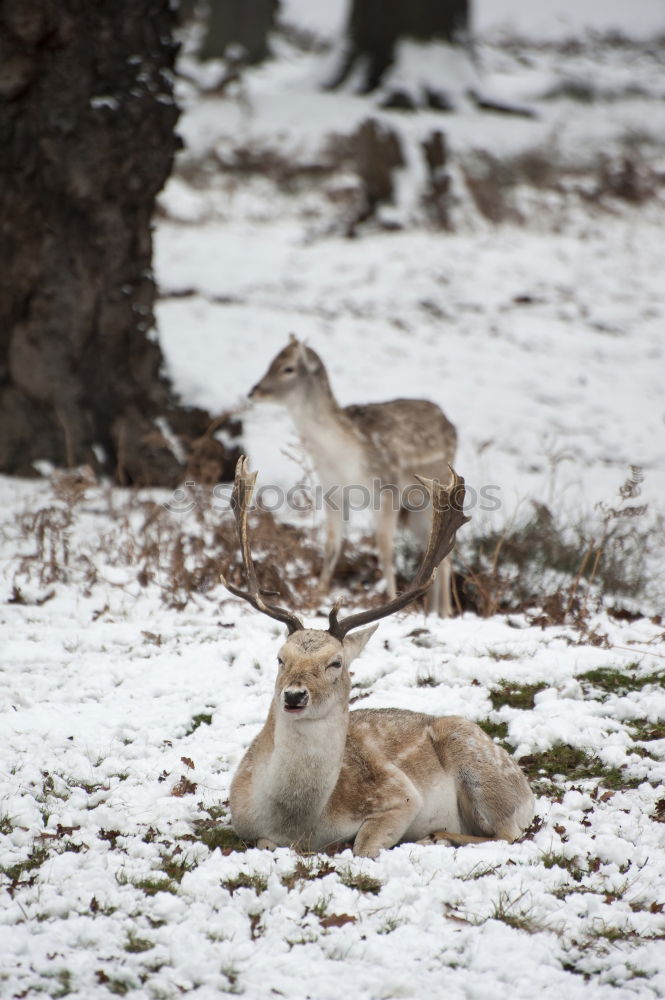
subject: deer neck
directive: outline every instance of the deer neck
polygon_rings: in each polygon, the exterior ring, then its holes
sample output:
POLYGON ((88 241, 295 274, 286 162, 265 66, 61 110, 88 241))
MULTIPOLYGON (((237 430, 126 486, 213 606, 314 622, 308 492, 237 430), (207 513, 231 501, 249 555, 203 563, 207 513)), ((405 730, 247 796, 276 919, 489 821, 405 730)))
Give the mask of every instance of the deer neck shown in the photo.
POLYGON ((302 441, 304 448, 312 458, 318 476, 325 488, 345 481, 357 479, 362 475, 363 461, 356 432, 344 410, 337 402, 327 381, 310 386, 286 405, 302 441))
POLYGON ((324 808, 336 785, 342 765, 348 726, 348 705, 335 705, 325 717, 318 719, 301 719, 287 716, 273 703, 268 724, 272 727, 273 745, 266 776, 272 812, 277 825, 283 833, 296 839, 313 832, 324 808))
POLYGON ((343 419, 343 412, 334 395, 327 377, 324 373, 320 373, 316 379, 311 378, 305 381, 301 385, 300 391, 283 400, 293 420, 301 434, 306 434, 309 427, 314 423, 334 424, 343 419))

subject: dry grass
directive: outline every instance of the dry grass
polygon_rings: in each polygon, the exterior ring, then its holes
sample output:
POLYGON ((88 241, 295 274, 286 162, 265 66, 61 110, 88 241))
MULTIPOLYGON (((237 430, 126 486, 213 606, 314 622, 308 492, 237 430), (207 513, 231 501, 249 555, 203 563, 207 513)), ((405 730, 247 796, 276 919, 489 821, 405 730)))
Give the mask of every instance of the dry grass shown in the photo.
MULTIPOLYGON (((73 585, 88 596, 97 583, 157 588, 165 605, 181 610, 196 596, 220 597, 220 573, 241 586, 243 577, 234 519, 211 487, 197 486, 190 491, 187 512, 174 514, 156 495, 136 490, 114 490, 97 482, 88 469, 54 475, 50 492, 2 529, 15 553, 11 602, 37 605, 50 600, 58 583, 73 585)), ((619 505, 601 507, 595 522, 563 526, 545 505, 533 503, 529 517, 483 535, 461 536, 456 552, 456 588, 462 610, 470 609, 483 616, 526 610, 537 624, 575 624, 589 641, 595 641, 587 625, 592 610, 608 595, 623 595, 638 600, 644 589, 646 550, 654 541, 644 524, 646 508, 634 502, 640 490, 641 472, 634 467, 622 487, 619 505)), ((301 526, 280 521, 269 512, 257 511, 250 516, 252 547, 262 590, 287 605, 306 612, 328 608, 316 589, 321 560, 320 540, 310 520, 301 526)), ((369 606, 382 600, 377 588, 382 579, 372 537, 345 543, 334 584, 344 590, 346 606, 369 606)), ((415 570, 419 556, 406 539, 400 539, 397 562, 398 587, 404 589, 415 570)))
MULTIPOLYGON (((603 599, 626 597, 636 601, 644 594, 647 581, 647 554, 654 541, 654 527, 646 521, 647 505, 632 502, 639 496, 642 473, 637 467, 631 467, 630 473, 619 492, 619 504, 600 504, 595 516, 572 524, 558 520, 547 506, 532 501, 529 515, 510 523, 502 529, 460 539, 458 558, 461 568, 460 588, 464 605, 484 616, 507 612, 528 611, 536 624, 572 623, 584 631, 591 613, 603 599)), ((655 532, 662 533, 662 524, 655 532)))
MULTIPOLYGON (((144 588, 157 588, 165 605, 182 610, 195 595, 209 596, 220 587, 220 574, 242 586, 243 575, 235 524, 230 511, 215 495, 211 487, 198 486, 189 491, 190 511, 175 514, 159 499, 145 491, 112 489, 97 482, 89 469, 54 475, 50 492, 1 529, 15 555, 10 603, 38 605, 50 600, 58 583, 74 585, 87 596, 98 583, 109 585, 109 567, 120 572, 112 577, 121 588, 134 581, 144 588)), ((317 609, 321 549, 313 527, 284 523, 265 510, 250 515, 252 548, 262 590, 287 604, 306 609, 317 609)), ((370 603, 380 576, 377 558, 370 538, 354 546, 345 543, 335 581, 347 590, 349 604, 370 603)))
POLYGON ((533 192, 551 192, 565 201, 591 203, 597 209, 612 211, 616 201, 639 205, 659 196, 665 185, 665 172, 654 165, 648 138, 644 137, 642 145, 637 145, 626 136, 625 149, 611 154, 601 153, 591 163, 571 165, 554 145, 535 146, 510 157, 501 158, 482 148, 465 155, 460 164, 463 180, 479 214, 493 223, 525 224, 531 211, 519 192, 529 189, 533 192))

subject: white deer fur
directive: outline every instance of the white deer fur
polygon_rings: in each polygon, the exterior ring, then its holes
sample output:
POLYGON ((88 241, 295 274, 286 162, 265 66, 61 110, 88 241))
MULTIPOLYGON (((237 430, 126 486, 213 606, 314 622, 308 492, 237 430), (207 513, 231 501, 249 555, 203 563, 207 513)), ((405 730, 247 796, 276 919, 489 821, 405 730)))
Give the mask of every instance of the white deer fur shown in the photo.
MULTIPOLYGON (((332 391, 324 364, 318 354, 292 336, 288 344, 272 361, 265 375, 251 390, 250 398, 276 402, 286 407, 299 433, 304 448, 311 458, 324 492, 336 487, 354 484, 367 488, 372 495, 377 484, 381 487, 380 504, 374 513, 378 554, 389 599, 396 594, 393 560, 394 538, 400 512, 387 486, 396 488, 400 493, 417 483, 414 473, 446 482, 456 447, 456 430, 434 403, 416 399, 399 399, 381 403, 340 407, 332 391)), ((344 528, 344 514, 338 493, 339 510, 326 504, 326 543, 320 585, 322 591, 328 591, 341 550, 344 528)), ((428 597, 428 606, 446 617, 452 613, 450 556, 445 558, 428 597)), ((431 518, 429 511, 412 510, 408 515, 408 522, 422 543, 426 542, 431 518)))
POLYGON ((291 846, 312 852, 339 842, 354 840, 354 854, 370 857, 402 841, 415 841, 442 830, 465 837, 514 841, 529 825, 534 813, 534 799, 525 777, 517 764, 474 723, 457 716, 439 717, 399 709, 349 710, 350 663, 362 651, 377 625, 338 639, 323 630, 302 629, 291 634, 280 650, 278 676, 267 720, 245 754, 232 780, 230 799, 233 826, 240 837, 264 847, 291 846))

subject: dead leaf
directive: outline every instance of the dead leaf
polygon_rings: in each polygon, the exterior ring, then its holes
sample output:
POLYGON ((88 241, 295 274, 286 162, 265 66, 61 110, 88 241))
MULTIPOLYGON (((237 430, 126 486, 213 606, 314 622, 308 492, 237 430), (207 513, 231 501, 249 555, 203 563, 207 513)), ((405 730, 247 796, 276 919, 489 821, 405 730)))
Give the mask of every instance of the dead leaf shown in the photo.
POLYGON ((158 646, 162 646, 162 639, 161 635, 148 631, 142 631, 141 633, 145 640, 158 646))
POLYGON ((320 925, 325 928, 336 927, 340 927, 348 923, 353 923, 357 922, 357 917, 347 914, 330 914, 330 915, 320 918, 320 925))
POLYGON ((183 775, 180 780, 172 789, 170 794, 175 797, 182 797, 186 795, 195 793, 197 789, 197 783, 192 782, 183 775))

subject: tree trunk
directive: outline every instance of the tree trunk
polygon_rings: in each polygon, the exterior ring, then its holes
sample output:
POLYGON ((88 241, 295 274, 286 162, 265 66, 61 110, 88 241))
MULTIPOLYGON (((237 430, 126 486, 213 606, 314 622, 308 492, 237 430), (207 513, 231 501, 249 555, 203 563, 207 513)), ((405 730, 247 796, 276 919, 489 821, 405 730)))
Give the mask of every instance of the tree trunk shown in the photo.
POLYGON ((364 94, 376 90, 381 84, 386 73, 394 63, 396 43, 402 38, 423 42, 443 41, 451 44, 461 40, 468 34, 470 17, 470 0, 353 0, 346 33, 348 42, 347 55, 331 86, 336 87, 345 82, 356 66, 363 64, 364 78, 360 88, 364 94))
POLYGON ((254 64, 261 62, 269 55, 268 36, 273 27, 279 4, 278 0, 209 0, 209 8, 206 36, 200 54, 200 59, 224 58, 230 46, 238 46, 242 51, 239 58, 243 63, 254 64))
MULTIPOLYGON (((164 358, 153 336, 155 286, 151 269, 151 219, 156 195, 169 175, 177 143, 174 128, 178 115, 170 82, 176 49, 172 40, 173 6, 168 0, 116 0, 112 3, 93 3, 88 0, 0 0, 0 472, 29 474, 38 458, 69 466, 87 463, 123 482, 173 484, 181 477, 182 466, 160 416, 187 416, 175 409, 170 387, 161 370, 164 358)), ((193 435, 200 434, 208 415, 194 413, 193 435)))

